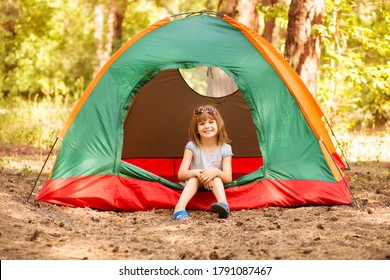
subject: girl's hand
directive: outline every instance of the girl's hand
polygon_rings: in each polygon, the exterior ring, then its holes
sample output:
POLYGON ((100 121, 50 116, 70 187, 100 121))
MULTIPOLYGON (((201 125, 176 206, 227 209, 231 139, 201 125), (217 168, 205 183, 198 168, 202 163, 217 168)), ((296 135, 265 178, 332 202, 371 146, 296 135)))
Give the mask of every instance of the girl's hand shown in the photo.
POLYGON ((218 170, 219 169, 211 168, 209 169, 203 170, 201 171, 199 176, 198 177, 199 181, 204 185, 205 185, 209 182, 213 182, 212 181, 216 176, 217 178, 218 170))
POLYGON ((192 171, 194 175, 194 177, 197 177, 200 182, 200 178, 203 171, 202 169, 195 169, 193 170, 192 171))
POLYGON ((202 185, 208 190, 212 190, 213 188, 213 180, 210 180, 206 182, 202 185))

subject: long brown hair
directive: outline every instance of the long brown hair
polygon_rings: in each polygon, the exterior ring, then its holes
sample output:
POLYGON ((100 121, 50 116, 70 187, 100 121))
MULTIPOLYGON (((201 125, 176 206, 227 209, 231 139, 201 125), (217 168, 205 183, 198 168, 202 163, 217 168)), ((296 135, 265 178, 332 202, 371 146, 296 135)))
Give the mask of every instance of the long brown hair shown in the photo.
POLYGON ((217 141, 217 145, 222 145, 226 143, 231 143, 227 133, 224 122, 220 114, 216 108, 212 106, 208 105, 204 105, 196 108, 194 111, 199 108, 211 108, 215 113, 210 115, 205 109, 201 114, 197 115, 194 114, 189 127, 189 137, 192 142, 197 146, 201 146, 200 137, 198 131, 198 123, 210 119, 215 120, 218 128, 217 141))

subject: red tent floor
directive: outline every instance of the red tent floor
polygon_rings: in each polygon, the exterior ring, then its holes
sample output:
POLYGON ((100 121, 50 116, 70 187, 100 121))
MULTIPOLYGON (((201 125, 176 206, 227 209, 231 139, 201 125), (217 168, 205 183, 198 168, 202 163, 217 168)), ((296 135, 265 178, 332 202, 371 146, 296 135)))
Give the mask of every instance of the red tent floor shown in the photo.
MULTIPOLYGON (((101 210, 122 211, 131 211, 173 208, 178 201, 181 191, 167 187, 157 182, 153 182, 112 175, 104 175, 100 176, 88 176, 73 178, 63 178, 47 181, 36 200, 65 206, 76 207, 88 207, 101 210)), ((226 189, 227 200, 232 210, 260 208, 273 206, 290 207, 309 205, 327 205, 352 204, 351 196, 347 184, 349 179, 345 178, 338 182, 329 182, 302 180, 263 180, 246 185, 226 189)), ((199 191, 190 202, 188 206, 189 209, 210 210, 210 204, 216 201, 211 191, 199 191)))

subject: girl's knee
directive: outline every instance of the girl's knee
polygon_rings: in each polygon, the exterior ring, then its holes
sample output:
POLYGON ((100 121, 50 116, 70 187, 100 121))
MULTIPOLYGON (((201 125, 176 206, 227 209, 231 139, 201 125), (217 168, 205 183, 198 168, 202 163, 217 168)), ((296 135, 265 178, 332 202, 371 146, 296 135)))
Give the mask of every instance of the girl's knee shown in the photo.
POLYGON ((192 185, 198 188, 202 187, 201 186, 201 185, 198 179, 194 177, 187 180, 189 181, 186 182, 186 186, 188 185, 192 185))

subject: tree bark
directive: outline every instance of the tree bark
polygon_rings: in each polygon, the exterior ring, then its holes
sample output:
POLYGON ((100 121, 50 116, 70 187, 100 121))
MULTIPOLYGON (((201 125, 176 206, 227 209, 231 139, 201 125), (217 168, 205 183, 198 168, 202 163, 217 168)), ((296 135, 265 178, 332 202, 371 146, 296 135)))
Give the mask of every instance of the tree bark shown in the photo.
POLYGON ((100 4, 96 6, 95 5, 94 13, 95 17, 94 22, 94 36, 97 46, 96 53, 97 61, 97 65, 95 65, 94 70, 94 77, 107 60, 109 58, 105 52, 104 49, 104 6, 100 4))
POLYGON ((220 0, 218 6, 218 11, 223 13, 237 20, 243 24, 247 26, 256 32, 258 32, 259 28, 259 20, 258 15, 257 6, 260 0, 220 0))
MULTIPOLYGON (((262 37, 272 44, 273 40, 273 35, 276 24, 275 23, 275 18, 271 18, 273 19, 266 19, 264 22, 264 31, 262 35, 262 37)), ((278 3, 279 0, 262 0, 262 5, 265 6, 271 6, 271 7, 277 3, 278 3)))
POLYGON ((308 88, 311 93, 315 96, 317 91, 317 74, 320 58, 320 36, 313 31, 313 26, 324 23, 323 21, 325 10, 325 0, 292 0, 288 16, 288 24, 285 53, 285 56, 291 65, 299 75, 308 88))
POLYGON ((115 51, 119 49, 121 47, 122 43, 122 38, 123 34, 122 33, 123 21, 125 17, 125 14, 127 6, 127 1, 123 0, 113 0, 114 7, 113 11, 114 19, 114 36, 112 50, 115 51))
POLYGON ((122 26, 125 12, 126 8, 126 2, 121 0, 113 0, 111 5, 106 5, 100 4, 96 5, 94 10, 95 18, 94 24, 95 30, 94 35, 97 45, 97 50, 96 54, 98 63, 94 69, 94 76, 99 71, 108 60, 111 57, 112 53, 119 49, 122 44, 122 26))
MULTIPOLYGON (((12 0, 8 0, 0 4, 0 8, 3 12, 2 25, 1 25, 4 30, 7 34, 11 40, 5 40, 2 43, 4 47, 4 53, 0 54, 6 56, 12 51, 13 44, 16 37, 16 32, 15 27, 17 23, 19 16, 20 9, 16 3, 12 0)), ((14 69, 17 65, 15 60, 11 65, 9 61, 4 63, 5 68, 5 73, 14 69)))

